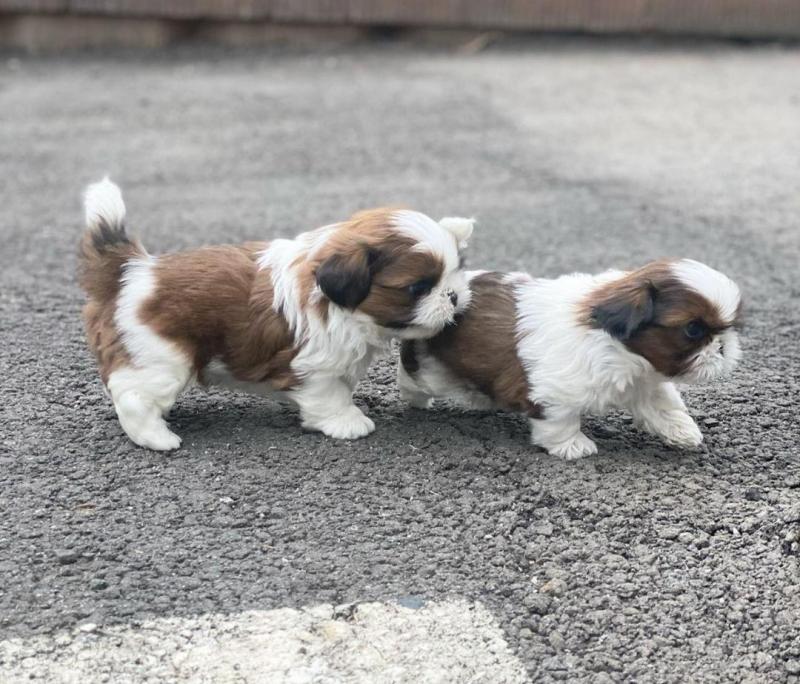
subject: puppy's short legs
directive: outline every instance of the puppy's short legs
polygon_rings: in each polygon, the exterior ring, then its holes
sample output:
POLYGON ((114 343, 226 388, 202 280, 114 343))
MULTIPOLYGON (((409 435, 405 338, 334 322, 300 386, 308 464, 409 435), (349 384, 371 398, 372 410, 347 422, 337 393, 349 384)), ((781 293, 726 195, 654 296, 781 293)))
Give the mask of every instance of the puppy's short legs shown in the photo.
POLYGON ((532 443, 544 448, 552 455, 568 460, 574 460, 597 453, 597 447, 595 443, 581 432, 580 413, 569 409, 547 408, 545 419, 530 419, 532 443))
POLYGON ((422 389, 408 373, 402 363, 398 363, 397 380, 401 399, 416 408, 425 409, 430 407, 433 402, 433 398, 422 389))
POLYGON ((669 444, 684 447, 697 447, 703 442, 703 436, 698 427, 687 411, 684 403, 675 385, 669 381, 652 386, 649 391, 639 396, 637 401, 631 403, 629 408, 638 426, 655 435, 660 437, 669 444))
POLYGON ((127 367, 114 371, 109 377, 107 389, 111 396, 122 428, 132 441, 140 446, 155 450, 176 450, 181 444, 181 439, 170 430, 163 417, 169 410, 189 380, 190 372, 188 368, 135 368, 127 367))
POLYGON ((302 386, 292 391, 292 397, 300 407, 302 428, 319 431, 328 436, 339 439, 356 439, 370 434, 375 428, 373 421, 354 405, 352 398, 352 387, 340 378, 329 376, 318 376, 307 379, 302 386))

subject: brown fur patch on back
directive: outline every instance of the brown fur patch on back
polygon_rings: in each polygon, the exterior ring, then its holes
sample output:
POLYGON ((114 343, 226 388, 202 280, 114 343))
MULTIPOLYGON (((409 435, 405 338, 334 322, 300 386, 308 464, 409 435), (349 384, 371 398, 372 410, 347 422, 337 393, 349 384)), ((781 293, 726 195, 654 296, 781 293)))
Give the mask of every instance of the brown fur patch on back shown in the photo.
POLYGON ((174 343, 188 355, 201 378, 203 368, 214 358, 220 359, 237 380, 252 382, 265 382, 277 390, 287 390, 298 382, 289 366, 297 352, 292 335, 284 318, 272 309, 273 289, 269 271, 258 268, 257 255, 267 247, 267 243, 249 243, 241 246, 218 246, 159 257, 155 267, 157 286, 154 295, 142 305, 139 318, 156 332, 174 343))
POLYGON ((440 334, 424 343, 427 350, 456 376, 467 381, 503 408, 524 413, 534 419, 542 416, 542 408, 531 401, 527 375, 517 352, 517 312, 513 284, 503 283, 505 274, 493 272, 476 276, 470 282, 472 301, 467 311, 459 317, 456 324, 448 327, 440 334))

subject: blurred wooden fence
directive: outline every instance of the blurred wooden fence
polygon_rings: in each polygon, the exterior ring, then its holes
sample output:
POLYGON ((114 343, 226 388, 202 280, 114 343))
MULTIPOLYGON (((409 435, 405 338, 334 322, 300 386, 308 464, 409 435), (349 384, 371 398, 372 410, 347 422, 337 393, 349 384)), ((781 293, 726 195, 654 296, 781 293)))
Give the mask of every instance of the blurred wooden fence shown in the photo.
POLYGON ((292 23, 398 26, 606 33, 652 32, 685 35, 706 35, 751 38, 800 37, 800 0, 0 0, 0 14, 7 13, 120 17, 185 20, 249 21, 292 23))

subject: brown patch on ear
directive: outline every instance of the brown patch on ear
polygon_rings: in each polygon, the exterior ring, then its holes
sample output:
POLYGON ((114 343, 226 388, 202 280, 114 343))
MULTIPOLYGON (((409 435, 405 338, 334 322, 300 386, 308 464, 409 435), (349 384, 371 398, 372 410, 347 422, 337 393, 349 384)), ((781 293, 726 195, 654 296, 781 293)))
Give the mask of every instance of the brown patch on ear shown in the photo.
POLYGON ((368 295, 372 282, 372 267, 378 254, 365 244, 355 244, 346 252, 334 253, 319 264, 314 272, 316 282, 326 297, 339 306, 352 310, 356 308, 368 295))
MULTIPOLYGON (((313 288, 317 285, 329 300, 345 308, 354 309, 368 296, 374 271, 379 268, 377 246, 390 238, 393 234, 391 218, 395 208, 379 208, 356 213, 347 221, 338 224, 318 252, 299 257, 294 268, 299 281, 304 303, 308 304, 313 288)), ((327 302, 321 302, 317 312, 324 318, 327 314, 327 302)))
POLYGON ((598 288, 582 303, 583 316, 591 326, 603 329, 613 337, 621 341, 629 340, 637 332, 652 321, 655 313, 655 300, 658 289, 657 283, 670 275, 668 265, 659 263, 637 270, 598 288))
POLYGON ((412 284, 425 280, 435 286, 440 280, 445 267, 438 257, 428 252, 412 251, 405 240, 390 240, 378 247, 372 287, 367 297, 360 306, 360 310, 369 315, 380 325, 397 328, 412 325, 416 307, 420 300, 410 293, 409 288, 412 284))
POLYGON ((602 301, 597 302, 592 308, 592 320, 614 337, 621 340, 627 340, 644 325, 652 321, 654 309, 654 300, 655 292, 651 282, 633 283, 628 287, 619 289, 610 294, 602 301))
MULTIPOLYGON (((531 401, 527 374, 517 354, 517 313, 513 285, 503 282, 504 273, 484 273, 470 280, 472 299, 469 307, 459 318, 456 325, 448 326, 435 338, 417 343, 442 363, 456 376, 468 382, 502 408, 524 413, 533 419, 543 417, 542 408, 531 401)), ((418 371, 419 364, 415 353, 412 358, 407 351, 402 361, 411 376, 418 371)))
MULTIPOLYGON (((401 327, 410 323, 417 303, 409 294, 407 287, 422 279, 430 279, 435 285, 440 279, 445 267, 437 256, 428 252, 415 250, 416 240, 397 232, 394 226, 393 215, 398 208, 387 207, 359 212, 347 221, 340 224, 319 251, 297 269, 302 291, 308 288, 309 298, 314 284, 318 285, 329 300, 348 309, 357 309, 370 316, 380 325, 401 327)), ((320 311, 323 318, 327 309, 327 302, 320 302, 320 311)))

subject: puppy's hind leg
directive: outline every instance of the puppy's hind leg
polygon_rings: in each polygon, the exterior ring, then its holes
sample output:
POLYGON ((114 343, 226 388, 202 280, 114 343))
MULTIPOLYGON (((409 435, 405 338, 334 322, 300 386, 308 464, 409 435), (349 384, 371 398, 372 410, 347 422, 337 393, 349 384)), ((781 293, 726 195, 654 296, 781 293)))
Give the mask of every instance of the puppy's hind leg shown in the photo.
POLYGON ((115 371, 109 376, 108 387, 122 428, 133 442, 142 447, 160 451, 178 449, 182 440, 170 430, 163 417, 169 410, 187 383, 190 375, 188 368, 135 368, 127 367, 115 371))

